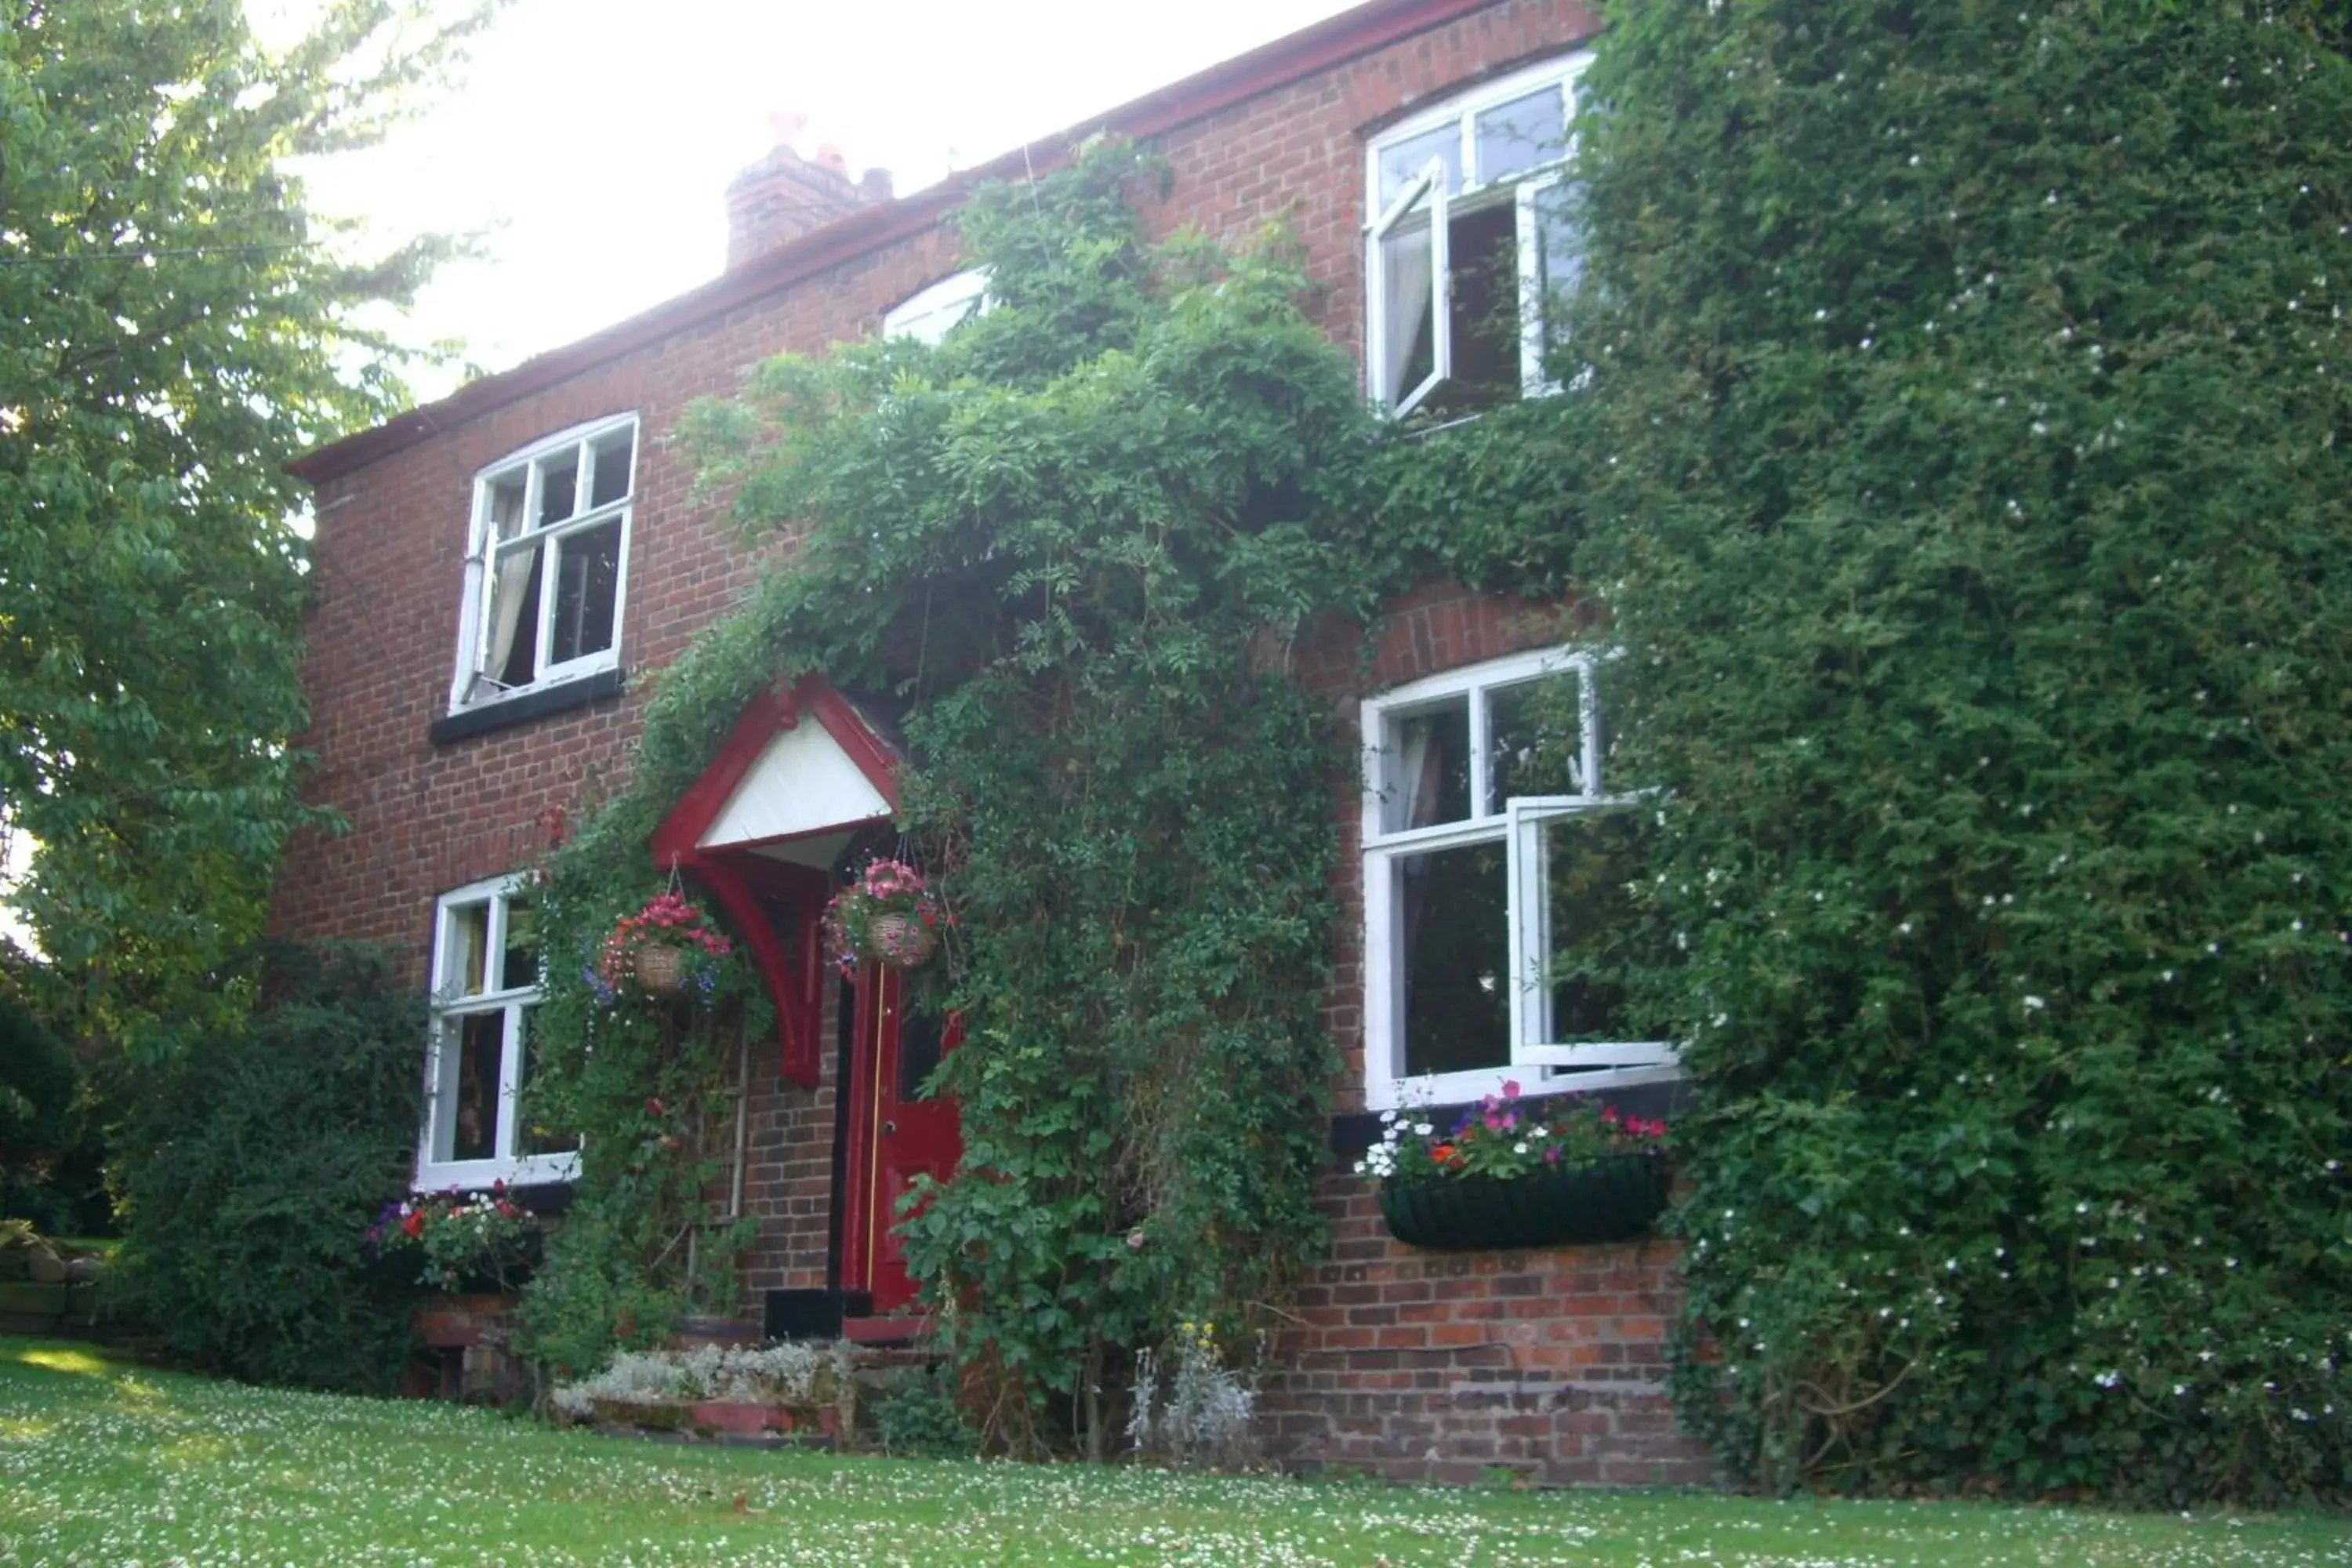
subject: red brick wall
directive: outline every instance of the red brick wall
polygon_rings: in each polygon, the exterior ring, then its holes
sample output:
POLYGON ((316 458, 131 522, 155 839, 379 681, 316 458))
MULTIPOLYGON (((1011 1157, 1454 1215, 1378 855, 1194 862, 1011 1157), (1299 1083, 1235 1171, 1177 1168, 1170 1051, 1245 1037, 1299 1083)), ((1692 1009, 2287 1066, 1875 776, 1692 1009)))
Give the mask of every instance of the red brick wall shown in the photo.
MULTIPOLYGON (((683 462, 665 443, 689 399, 727 393, 759 358, 869 332, 884 310, 955 267, 950 236, 935 234, 878 251, 434 436, 327 486, 320 497, 307 681, 320 765, 310 794, 349 819, 348 835, 299 842, 281 877, 272 921, 282 933, 391 942, 421 984, 433 899, 443 890, 524 865, 540 850, 547 816, 609 794, 629 768, 645 681, 739 595, 755 571, 726 517, 693 503, 683 462), (643 420, 622 649, 631 689, 595 707, 436 747, 426 731, 445 710, 455 651, 472 475, 505 454, 571 424, 634 408, 643 420)), ((1321 1193, 1337 1237, 1331 1260, 1307 1287, 1281 1350, 1288 1370, 1266 1389, 1268 1429, 1285 1459, 1361 1463, 1394 1475, 1466 1479, 1496 1463, 1559 1481, 1690 1479, 1704 1472, 1697 1449, 1672 1435, 1658 1388, 1675 1299, 1667 1248, 1655 1244, 1462 1258, 1416 1252, 1387 1238, 1365 1184, 1336 1162, 1321 1193)), ((1149 219, 1160 233, 1189 223, 1232 242, 1280 216, 1305 246, 1318 321, 1352 353, 1360 346, 1362 138, 1429 98, 1591 36, 1590 12, 1564 0, 1501 0, 1486 9, 1204 119, 1164 139, 1175 184, 1149 219)), ((835 1089, 829 999, 821 1083, 812 1092, 782 1082, 773 1047, 755 1048, 745 1194, 763 1227, 743 1269, 749 1309, 764 1289, 825 1284, 835 1089)), ((1402 599, 1384 626, 1368 681, 1373 689, 1558 638, 1561 614, 1433 585, 1402 599)), ((1360 929, 1355 802, 1334 801, 1343 842, 1337 977, 1326 1015, 1349 1065, 1336 1093, 1343 1110, 1361 1106, 1360 929)), ((1349 710, 1367 680, 1353 635, 1335 632, 1301 654, 1305 677, 1349 710)))
MULTIPOLYGON (((1501 1467, 1549 1484, 1687 1484, 1706 1481, 1714 1471, 1703 1447, 1675 1431, 1664 1391, 1667 1331, 1679 1309, 1672 1245, 1655 1240, 1516 1253, 1441 1253, 1407 1247, 1389 1236, 1369 1181, 1338 1158, 1318 1186, 1318 1205, 1333 1229, 1333 1252, 1300 1291, 1264 1394, 1265 1431, 1284 1463, 1362 1467, 1398 1479, 1466 1481, 1501 1467)), ((1372 641, 1369 661, 1352 628, 1328 627, 1303 647, 1300 678, 1340 706, 1352 725, 1360 698, 1426 676, 1559 641, 1584 618, 1576 603, 1534 604, 1431 582, 1392 602, 1372 641)), ((1348 789, 1334 805, 1341 839, 1334 984, 1324 1014, 1345 1065, 1334 1100, 1342 1112, 1363 1108, 1361 825, 1356 795, 1348 789)))

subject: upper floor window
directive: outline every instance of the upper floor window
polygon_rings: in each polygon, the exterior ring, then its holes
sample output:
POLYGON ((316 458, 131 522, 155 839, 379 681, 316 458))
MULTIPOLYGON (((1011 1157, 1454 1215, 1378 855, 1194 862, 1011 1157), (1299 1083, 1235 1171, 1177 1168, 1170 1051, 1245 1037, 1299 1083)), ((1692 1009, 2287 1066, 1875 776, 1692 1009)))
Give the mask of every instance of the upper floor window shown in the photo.
POLYGON ((886 313, 883 325, 884 337, 911 337, 928 344, 938 345, 953 328, 976 316, 984 309, 987 276, 983 269, 967 269, 927 287, 886 313))
POLYGON ((453 711, 617 667, 639 425, 633 415, 576 427, 533 445, 477 478, 457 669, 451 695, 453 711))
POLYGON ((537 914, 520 875, 479 882, 444 896, 437 901, 432 961, 431 1022, 426 1110, 415 1173, 418 1189, 488 1186, 495 1181, 520 1184, 569 1179, 575 1172, 577 1143, 538 1122, 530 1112, 531 1018, 541 994, 537 914))
POLYGON ((1549 388, 1543 366, 1552 341, 1553 300, 1572 289, 1582 257, 1563 178, 1576 82, 1591 56, 1580 54, 1509 74, 1417 113, 1371 140, 1367 150, 1367 376, 1372 397, 1388 413, 1461 414, 1549 388))
POLYGON ((1496 660, 1404 686, 1363 704, 1366 763, 1363 827, 1366 1089, 1370 1108, 1473 1100, 1516 1079, 1529 1094, 1657 1080, 1676 1075, 1676 1051, 1634 1022, 1606 960, 1611 936, 1625 927, 1641 857, 1635 801, 1604 788, 1602 732, 1593 657, 1557 650, 1496 660))

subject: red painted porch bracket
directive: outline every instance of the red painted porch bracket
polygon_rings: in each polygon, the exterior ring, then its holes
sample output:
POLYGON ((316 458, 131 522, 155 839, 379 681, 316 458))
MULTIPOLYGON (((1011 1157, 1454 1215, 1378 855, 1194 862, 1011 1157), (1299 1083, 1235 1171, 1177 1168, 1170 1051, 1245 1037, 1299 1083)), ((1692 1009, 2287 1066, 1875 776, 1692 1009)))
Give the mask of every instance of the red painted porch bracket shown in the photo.
MULTIPOLYGON (((709 890, 751 952, 777 1011, 782 1074, 786 1080, 804 1089, 816 1088, 821 1068, 817 990, 821 954, 814 951, 817 922, 813 917, 798 922, 799 942, 789 943, 778 934, 750 880, 731 857, 707 856, 682 862, 709 890)), ((821 872, 808 872, 814 896, 821 900, 826 880, 821 872)))

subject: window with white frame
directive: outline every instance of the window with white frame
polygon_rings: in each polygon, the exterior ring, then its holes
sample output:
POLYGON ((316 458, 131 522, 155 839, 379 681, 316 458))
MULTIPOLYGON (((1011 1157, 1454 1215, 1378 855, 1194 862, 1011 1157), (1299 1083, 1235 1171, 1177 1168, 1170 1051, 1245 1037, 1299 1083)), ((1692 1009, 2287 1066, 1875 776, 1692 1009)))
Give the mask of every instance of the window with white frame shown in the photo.
POLYGON ((1661 1080, 1679 1072, 1672 1044, 1641 1037, 1601 956, 1612 933, 1624 929, 1640 849, 1635 802, 1604 788, 1602 731, 1593 656, 1556 650, 1501 659, 1406 685, 1363 703, 1366 767, 1363 815, 1366 1098, 1370 1109, 1476 1100, 1515 1079, 1528 1094, 1661 1080))
POLYGON ((638 422, 633 415, 578 426, 542 440, 481 472, 476 483, 452 711, 462 710, 617 668, 635 469, 638 422))
POLYGON ((432 963, 426 1115, 421 1133, 416 1174, 418 1188, 482 1187, 500 1179, 511 1184, 568 1180, 576 1169, 576 1142, 544 1125, 531 1115, 531 1018, 541 992, 537 916, 522 877, 511 876, 478 883, 445 895, 436 904, 432 963))
POLYGON ((1367 377, 1375 403, 1390 413, 1466 414, 1513 397, 1551 390, 1543 368, 1555 334, 1558 300, 1572 289, 1583 255, 1563 176, 1577 79, 1592 57, 1581 53, 1517 71, 1416 113, 1372 139, 1367 146, 1367 377))
POLYGON ((986 270, 971 268, 931 284, 885 313, 883 331, 884 337, 910 337, 927 344, 939 345, 951 330, 982 312, 986 306, 986 270))

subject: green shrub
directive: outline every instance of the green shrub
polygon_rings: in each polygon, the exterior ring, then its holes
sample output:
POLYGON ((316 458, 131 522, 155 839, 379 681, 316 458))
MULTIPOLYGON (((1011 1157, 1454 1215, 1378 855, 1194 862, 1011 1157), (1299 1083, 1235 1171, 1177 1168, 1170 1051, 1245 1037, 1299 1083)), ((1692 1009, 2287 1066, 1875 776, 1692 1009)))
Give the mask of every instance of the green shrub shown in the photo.
POLYGON ((972 1458, 979 1451, 982 1437, 956 1399, 947 1371, 938 1365, 905 1369, 893 1376, 865 1405, 865 1414, 871 1419, 875 1439, 885 1454, 894 1457, 946 1459, 972 1458))
POLYGON ((173 1354, 204 1368, 260 1382, 362 1391, 388 1390, 407 1354, 413 1293, 366 1265, 361 1239, 383 1203, 405 1191, 419 1110, 419 1064, 425 1026, 420 997, 391 983, 383 961, 367 953, 278 949, 268 960, 263 1001, 243 1030, 210 1030, 182 1041, 165 1060, 146 1070, 113 1143, 124 1237, 109 1286, 121 1310, 160 1336, 173 1354))
POLYGON ((1743 1470, 1775 1482, 2260 1501, 2352 1491, 2347 1182, 2352 1001, 2352 69, 2280 7, 1746 1, 1733 5, 1625 6, 1591 78, 1585 169, 1595 266, 1574 347, 1591 379, 1558 416, 1592 475, 1582 566, 1613 608, 1621 775, 1658 788, 1654 947, 1682 959, 1646 980, 1683 1028, 1699 1104, 1681 1123, 1691 1331, 1678 1380, 1683 1415, 1743 1470))
POLYGON ((87 1159, 77 1165, 73 1157, 88 1152, 76 1103, 81 1076, 71 1052, 30 1008, 11 995, 0 994, 0 1217, 26 1219, 47 1234, 86 1234, 91 1221, 103 1221, 103 1205, 76 1201, 89 1196, 76 1184, 88 1184, 87 1159))

